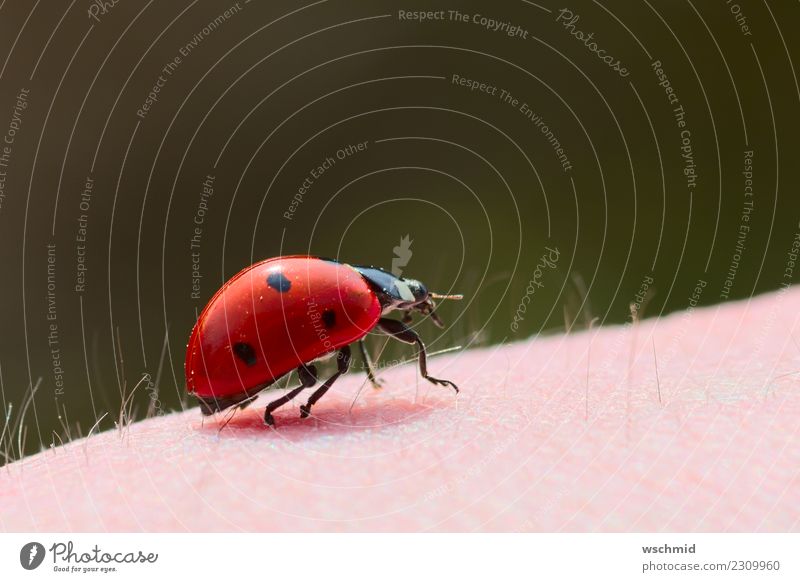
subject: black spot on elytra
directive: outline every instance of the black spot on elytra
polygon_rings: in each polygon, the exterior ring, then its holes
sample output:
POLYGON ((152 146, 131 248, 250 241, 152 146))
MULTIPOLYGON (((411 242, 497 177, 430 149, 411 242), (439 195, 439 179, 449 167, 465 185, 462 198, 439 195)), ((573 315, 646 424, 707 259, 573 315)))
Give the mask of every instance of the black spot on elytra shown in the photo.
POLYGON ((335 311, 329 309, 322 312, 322 319, 325 327, 328 329, 332 328, 336 322, 336 316, 335 311))
POLYGON ((249 343, 239 342, 233 345, 233 350, 234 354, 248 366, 252 366, 256 364, 256 355, 252 346, 249 343))
POLYGON ((267 278, 267 284, 272 288, 281 293, 288 292, 291 288, 291 281, 289 281, 281 271, 274 271, 269 274, 267 278))

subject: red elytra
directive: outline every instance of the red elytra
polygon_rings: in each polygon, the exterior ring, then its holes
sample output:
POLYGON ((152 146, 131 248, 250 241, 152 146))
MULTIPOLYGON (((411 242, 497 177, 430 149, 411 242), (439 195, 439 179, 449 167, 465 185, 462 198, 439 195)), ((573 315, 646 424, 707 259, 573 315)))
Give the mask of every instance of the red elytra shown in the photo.
POLYGON ((373 328, 406 343, 418 344, 421 375, 432 382, 457 388, 452 382, 431 377, 427 374, 424 344, 416 333, 405 325, 414 311, 430 316, 438 326, 442 323, 434 312, 434 298, 461 298, 430 293, 420 281, 398 277, 379 268, 344 264, 334 260, 302 255, 269 258, 246 268, 230 279, 212 298, 200 314, 189 339, 185 364, 187 390, 198 398, 203 414, 209 414, 234 406, 246 407, 264 388, 296 369, 302 385, 268 405, 264 422, 274 424, 271 411, 288 401, 303 389, 312 387, 317 380, 313 361, 338 352, 337 372, 316 391, 301 409, 301 416, 308 416, 311 407, 350 365, 350 343, 359 342, 370 380, 378 385, 362 340, 373 328), (403 322, 381 317, 392 309, 404 312, 403 322))

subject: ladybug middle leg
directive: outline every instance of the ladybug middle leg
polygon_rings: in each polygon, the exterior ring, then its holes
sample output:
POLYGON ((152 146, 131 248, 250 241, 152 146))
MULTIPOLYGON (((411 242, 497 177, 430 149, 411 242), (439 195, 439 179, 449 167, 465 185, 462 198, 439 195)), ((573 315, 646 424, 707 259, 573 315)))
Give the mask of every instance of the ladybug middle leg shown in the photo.
POLYGON ((264 420, 265 424, 273 427, 275 423, 272 415, 272 411, 285 404, 294 398, 303 390, 314 386, 317 381, 317 372, 316 367, 312 364, 299 366, 297 370, 301 385, 279 398, 269 403, 265 409, 264 420))
POLYGON ((323 396, 336 380, 340 376, 348 371, 351 359, 351 351, 349 346, 343 346, 337 355, 337 372, 330 377, 326 382, 311 395, 306 404, 300 407, 301 414, 301 418, 306 418, 310 413, 311 407, 323 396))
POLYGON ((415 331, 406 326, 403 322, 386 318, 381 318, 378 322, 377 327, 384 333, 402 342, 418 346, 419 354, 419 366, 421 375, 431 383, 441 385, 449 385, 458 393, 459 389, 453 382, 433 377, 427 374, 427 359, 425 346, 422 340, 415 331))
POLYGON ((358 343, 364 364, 366 368, 367 376, 374 388, 382 388, 382 383, 380 379, 378 379, 375 373, 372 360, 366 347, 364 339, 360 339, 358 343))

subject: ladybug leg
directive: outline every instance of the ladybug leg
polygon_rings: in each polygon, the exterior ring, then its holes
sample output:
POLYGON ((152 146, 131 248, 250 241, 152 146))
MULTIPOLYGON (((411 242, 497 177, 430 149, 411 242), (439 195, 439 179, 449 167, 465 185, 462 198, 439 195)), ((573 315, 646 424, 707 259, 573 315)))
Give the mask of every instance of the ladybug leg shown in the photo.
POLYGON ((409 328, 403 323, 399 321, 386 318, 381 318, 378 322, 377 327, 384 333, 402 342, 418 346, 419 354, 419 366, 421 375, 427 380, 434 384, 441 385, 449 385, 458 393, 459 389, 453 382, 432 377, 427 372, 427 360, 425 347, 423 342, 416 332, 409 328))
POLYGON ((311 407, 324 395, 336 380, 340 376, 348 371, 351 359, 351 351, 349 346, 345 346, 339 350, 337 357, 337 372, 333 375, 319 388, 311 395, 306 404, 300 407, 301 414, 301 418, 305 418, 309 416, 311 407))
POLYGON ((315 365, 301 365, 297 370, 301 385, 279 398, 269 403, 265 410, 264 419, 265 425, 274 426, 275 422, 271 413, 276 409, 285 404, 297 396, 303 390, 314 386, 317 381, 317 371, 315 365))
POLYGON ((376 377, 373 366, 373 363, 366 348, 364 340, 363 339, 358 342, 361 354, 364 361, 368 378, 372 385, 376 388, 381 388, 383 383, 376 377))
POLYGON ((316 365, 310 364, 305 364, 307 365, 302 365, 297 368, 298 375, 301 382, 302 388, 310 388, 314 386, 318 380, 316 365))

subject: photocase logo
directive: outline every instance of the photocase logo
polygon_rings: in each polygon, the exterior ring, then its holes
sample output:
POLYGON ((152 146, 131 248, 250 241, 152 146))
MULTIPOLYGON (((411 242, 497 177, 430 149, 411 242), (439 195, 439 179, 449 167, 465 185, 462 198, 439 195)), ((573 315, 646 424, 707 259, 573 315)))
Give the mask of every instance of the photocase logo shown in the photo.
POLYGON ((37 542, 29 542, 23 546, 20 552, 20 562, 23 568, 27 570, 32 570, 41 565, 45 557, 45 549, 43 545, 37 542))
POLYGON ((392 261, 391 273, 397 277, 402 276, 403 268, 407 265, 413 254, 410 247, 413 242, 410 238, 410 234, 407 234, 401 238, 399 245, 393 248, 394 257, 392 261))

